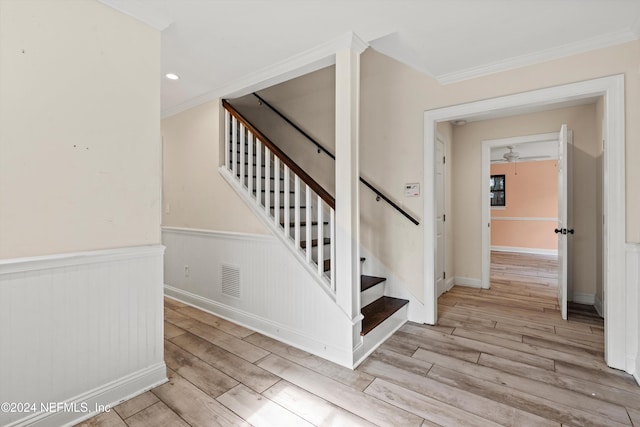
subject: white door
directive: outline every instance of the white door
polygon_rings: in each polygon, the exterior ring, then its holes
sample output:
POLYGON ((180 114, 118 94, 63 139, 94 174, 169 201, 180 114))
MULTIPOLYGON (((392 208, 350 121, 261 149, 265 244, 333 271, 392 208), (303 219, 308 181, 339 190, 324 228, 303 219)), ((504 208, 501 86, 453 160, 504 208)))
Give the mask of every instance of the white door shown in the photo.
POLYGON ((559 135, 558 148, 558 224, 555 230, 558 240, 558 302, 561 312, 562 318, 567 320, 567 297, 568 277, 570 266, 570 248, 571 236, 574 232, 569 221, 571 217, 570 212, 571 207, 570 198, 571 184, 570 159, 572 146, 569 143, 569 132, 566 125, 562 125, 559 135))
POLYGON ((445 183, 444 179, 445 175, 444 169, 445 167, 445 153, 444 142, 438 137, 435 144, 435 183, 436 205, 436 254, 435 277, 437 296, 440 296, 445 290, 446 285, 445 274, 445 208, 445 191, 444 187, 445 183))

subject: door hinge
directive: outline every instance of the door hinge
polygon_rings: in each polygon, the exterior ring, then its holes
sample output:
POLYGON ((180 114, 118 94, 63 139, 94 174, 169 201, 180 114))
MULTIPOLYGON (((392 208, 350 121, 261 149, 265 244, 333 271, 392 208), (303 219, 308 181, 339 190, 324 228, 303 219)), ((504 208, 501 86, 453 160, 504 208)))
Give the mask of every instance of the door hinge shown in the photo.
POLYGON ((443 156, 442 163, 445 164, 446 162, 446 158, 447 157, 443 156))
POLYGON ((446 279, 446 272, 443 272, 443 279, 446 279))
POLYGON ((443 214, 443 222, 447 221, 446 220, 446 214, 443 214))

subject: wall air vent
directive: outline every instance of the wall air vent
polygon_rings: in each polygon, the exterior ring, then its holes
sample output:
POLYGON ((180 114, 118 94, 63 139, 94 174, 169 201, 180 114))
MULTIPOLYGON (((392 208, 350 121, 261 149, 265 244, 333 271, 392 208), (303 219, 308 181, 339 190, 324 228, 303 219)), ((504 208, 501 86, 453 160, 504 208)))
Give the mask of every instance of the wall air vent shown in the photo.
POLYGON ((236 298, 240 298, 240 271, 239 267, 231 265, 226 264, 222 264, 221 275, 221 280, 222 294, 228 296, 236 298))

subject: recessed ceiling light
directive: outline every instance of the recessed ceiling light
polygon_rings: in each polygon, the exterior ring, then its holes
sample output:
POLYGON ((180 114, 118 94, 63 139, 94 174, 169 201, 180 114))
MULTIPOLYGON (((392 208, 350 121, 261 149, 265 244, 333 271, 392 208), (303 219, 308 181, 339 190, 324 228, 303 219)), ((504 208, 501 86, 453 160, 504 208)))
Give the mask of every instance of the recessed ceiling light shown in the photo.
POLYGON ((171 73, 168 73, 164 76, 168 79, 173 80, 178 80, 179 78, 179 76, 175 74, 171 73))
POLYGON ((457 126, 462 126, 466 124, 467 124, 467 120, 463 119, 456 119, 458 120, 453 120, 452 123, 457 126))

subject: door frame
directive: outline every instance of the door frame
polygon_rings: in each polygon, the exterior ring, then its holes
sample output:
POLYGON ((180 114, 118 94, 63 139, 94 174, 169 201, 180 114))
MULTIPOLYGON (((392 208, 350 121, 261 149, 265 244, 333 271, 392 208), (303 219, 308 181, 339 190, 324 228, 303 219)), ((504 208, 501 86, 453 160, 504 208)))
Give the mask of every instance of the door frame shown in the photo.
MULTIPOLYGON (((481 178, 480 182, 488 182, 490 175, 490 159, 491 149, 500 147, 515 146, 526 143, 546 142, 558 139, 559 133, 557 132, 502 138, 482 141, 482 159, 481 178)), ((491 233, 491 229, 489 225, 491 222, 491 208, 489 198, 489 186, 482 184, 482 221, 481 225, 482 229, 482 266, 481 289, 490 289, 490 268, 491 242, 490 237, 491 233)))
POLYGON ((555 104, 600 96, 604 97, 604 124, 603 135, 605 142, 603 152, 603 215, 606 220, 603 230, 603 280, 605 327, 605 361, 611 367, 634 373, 633 357, 626 355, 626 337, 638 336, 638 325, 633 322, 634 314, 625 310, 627 295, 634 295, 633 289, 627 289, 625 274, 626 243, 625 158, 625 129, 624 74, 595 79, 446 107, 424 112, 424 182, 425 188, 424 211, 424 302, 426 323, 435 324, 437 320, 437 299, 434 279, 435 271, 435 244, 434 153, 437 122, 461 119, 497 117, 551 108, 555 104))

